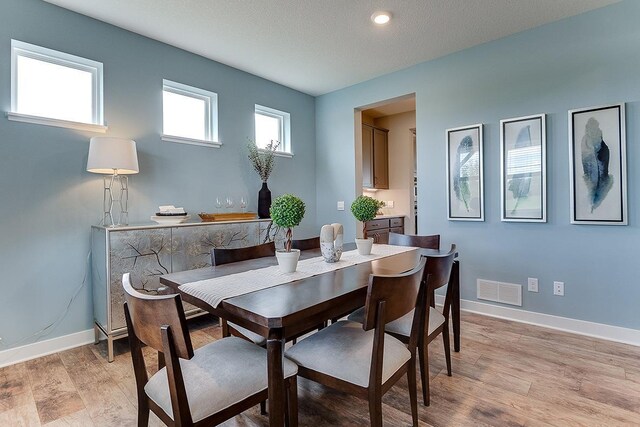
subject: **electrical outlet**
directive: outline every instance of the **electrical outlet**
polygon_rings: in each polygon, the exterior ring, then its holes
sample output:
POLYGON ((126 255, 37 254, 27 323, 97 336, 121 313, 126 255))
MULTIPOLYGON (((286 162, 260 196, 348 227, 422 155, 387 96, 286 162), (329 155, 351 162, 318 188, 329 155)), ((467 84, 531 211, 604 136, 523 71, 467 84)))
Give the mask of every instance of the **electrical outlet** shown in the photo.
POLYGON ((337 210, 342 211, 344 211, 345 207, 344 201, 338 201, 337 204, 337 210))
POLYGON ((554 286, 553 291, 554 289, 554 295, 560 296, 564 296, 564 282, 554 281, 554 286))
POLYGON ((531 292, 538 292, 538 279, 536 278, 528 278, 528 291, 531 292))
POLYGON ((392 201, 386 201, 385 203, 385 207, 388 208, 393 208, 394 206, 394 201, 390 200, 392 201))

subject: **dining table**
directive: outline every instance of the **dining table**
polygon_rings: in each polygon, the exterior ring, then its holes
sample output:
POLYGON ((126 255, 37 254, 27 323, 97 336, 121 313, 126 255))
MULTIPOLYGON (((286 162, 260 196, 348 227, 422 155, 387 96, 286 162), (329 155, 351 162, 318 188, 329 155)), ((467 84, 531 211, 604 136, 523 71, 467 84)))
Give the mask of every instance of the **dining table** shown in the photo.
MULTIPOLYGON (((408 271, 417 265, 421 256, 441 257, 448 253, 444 250, 408 248, 404 252, 352 265, 282 284, 223 299, 215 306, 205 299, 185 292, 186 286, 195 282, 240 274, 244 272, 265 270, 278 264, 275 257, 266 257, 167 274, 160 277, 160 282, 181 294, 183 300, 214 315, 243 327, 266 338, 268 381, 268 407, 270 426, 283 426, 285 421, 285 409, 286 405, 283 363, 285 343, 309 331, 330 319, 340 318, 365 305, 370 274, 396 274, 408 271)), ((449 283, 452 298, 451 315, 454 337, 454 350, 459 351, 460 318, 459 263, 455 260, 449 283)), ((300 261, 322 256, 319 249, 301 251, 300 261)), ((344 250, 356 249, 354 244, 346 244, 344 250)))

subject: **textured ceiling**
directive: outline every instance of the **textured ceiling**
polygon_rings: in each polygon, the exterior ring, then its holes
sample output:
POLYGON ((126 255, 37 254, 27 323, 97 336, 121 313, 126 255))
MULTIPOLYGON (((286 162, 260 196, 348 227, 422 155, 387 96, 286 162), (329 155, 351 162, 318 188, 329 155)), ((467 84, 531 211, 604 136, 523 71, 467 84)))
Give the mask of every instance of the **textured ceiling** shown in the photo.
POLYGON ((313 95, 319 95, 419 63, 550 22, 614 3, 618 0, 266 0, 45 0, 51 3, 92 17, 223 63, 313 95), (384 27, 376 27, 370 20, 371 13, 378 10, 387 10, 393 13, 393 20, 384 27))

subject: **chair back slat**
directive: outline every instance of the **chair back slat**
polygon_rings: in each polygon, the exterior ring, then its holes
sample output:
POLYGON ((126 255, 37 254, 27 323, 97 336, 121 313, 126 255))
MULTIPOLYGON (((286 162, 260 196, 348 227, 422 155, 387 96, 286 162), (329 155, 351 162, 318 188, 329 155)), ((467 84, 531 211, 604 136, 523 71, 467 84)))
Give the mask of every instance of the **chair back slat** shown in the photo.
POLYGON ((423 236, 417 235, 409 235, 390 232, 389 235, 389 239, 388 241, 390 245, 418 247, 428 249, 434 249, 439 250, 440 246, 440 234, 423 236))
POLYGON ((130 274, 126 272, 123 276, 122 282, 131 322, 129 334, 133 334, 142 342, 160 353, 164 352, 161 330, 162 326, 168 326, 172 329, 177 356, 184 359, 191 359, 193 355, 193 349, 186 323, 186 318, 182 307, 180 295, 146 295, 134 289, 131 283, 130 274))
POLYGON ((211 252, 212 258, 212 266, 218 266, 230 263, 271 256, 275 256, 275 242, 269 242, 267 243, 249 247, 229 249, 225 248, 213 248, 211 252))
POLYGON ((297 249, 302 251, 307 250, 320 248, 320 237, 314 237, 312 238, 304 239, 292 240, 292 248, 297 249))
POLYGON ((403 316, 415 308, 423 276, 426 263, 426 259, 422 256, 419 264, 411 270, 397 275, 370 275, 365 309, 364 330, 370 330, 375 328, 378 315, 377 309, 379 302, 384 301, 385 305, 383 324, 385 325, 403 316))
POLYGON ((446 255, 437 257, 427 256, 427 261, 425 271, 425 275, 427 282, 427 289, 430 293, 448 284, 456 252, 456 245, 452 243, 450 251, 446 255))

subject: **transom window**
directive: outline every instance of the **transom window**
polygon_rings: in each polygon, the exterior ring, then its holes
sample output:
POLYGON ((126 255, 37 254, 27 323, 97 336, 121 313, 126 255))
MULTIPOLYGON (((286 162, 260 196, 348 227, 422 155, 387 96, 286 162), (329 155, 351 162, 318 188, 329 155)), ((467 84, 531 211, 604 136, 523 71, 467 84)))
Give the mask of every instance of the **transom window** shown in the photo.
POLYGON ((106 130, 103 117, 103 67, 102 63, 15 40, 11 40, 11 64, 12 68, 11 91, 11 111, 8 115, 9 119, 58 126, 102 131, 106 130), (82 125, 95 125, 93 128, 82 125))
POLYGON ((217 108, 217 94, 212 92, 163 79, 163 140, 201 145, 220 146, 218 139, 217 108))
POLYGON ((290 135, 290 114, 286 112, 277 110, 269 107, 262 106, 255 104, 255 141, 258 148, 265 149, 273 141, 279 141, 277 152, 281 153, 292 154, 290 135))

